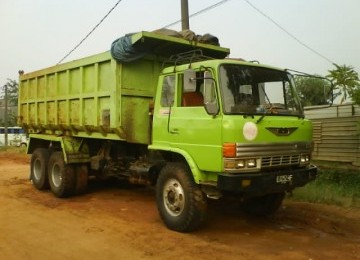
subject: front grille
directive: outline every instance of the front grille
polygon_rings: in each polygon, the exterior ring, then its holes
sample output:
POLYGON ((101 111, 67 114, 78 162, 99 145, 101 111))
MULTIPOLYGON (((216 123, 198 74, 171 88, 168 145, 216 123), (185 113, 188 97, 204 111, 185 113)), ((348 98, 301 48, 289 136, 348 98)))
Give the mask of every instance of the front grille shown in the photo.
POLYGON ((294 154, 296 155, 281 155, 262 157, 261 160, 261 167, 268 167, 285 166, 297 164, 299 164, 300 160, 300 155, 298 154, 294 154))

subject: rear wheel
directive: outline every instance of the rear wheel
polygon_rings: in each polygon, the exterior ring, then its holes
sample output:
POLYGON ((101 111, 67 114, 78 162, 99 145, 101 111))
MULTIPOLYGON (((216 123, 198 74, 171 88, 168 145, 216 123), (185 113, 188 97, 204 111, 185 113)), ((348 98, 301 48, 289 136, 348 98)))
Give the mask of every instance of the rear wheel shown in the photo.
POLYGON ((51 190, 56 197, 68 197, 74 194, 75 190, 75 174, 74 165, 65 163, 62 152, 54 152, 50 157, 48 167, 49 182, 51 190))
POLYGON ((205 222, 207 203, 206 198, 199 187, 194 181, 189 170, 184 164, 178 163, 169 163, 161 170, 156 187, 156 198, 158 210, 163 221, 168 228, 180 232, 188 232, 197 229, 205 222))
POLYGON ((47 168, 49 157, 50 152, 48 149, 42 148, 37 148, 32 154, 31 158, 30 175, 30 179, 35 187, 40 190, 48 189, 49 187, 47 168))
POLYGON ((245 212, 250 215, 259 217, 263 217, 268 216, 274 213, 278 210, 281 205, 285 195, 285 193, 273 193, 275 194, 270 194, 259 197, 252 198, 247 200, 243 202, 242 207, 245 212))

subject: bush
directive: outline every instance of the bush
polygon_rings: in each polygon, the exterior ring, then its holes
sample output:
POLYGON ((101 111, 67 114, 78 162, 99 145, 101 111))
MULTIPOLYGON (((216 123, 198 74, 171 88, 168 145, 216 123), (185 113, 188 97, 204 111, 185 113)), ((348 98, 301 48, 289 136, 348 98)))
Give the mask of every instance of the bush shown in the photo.
POLYGON ((333 204, 348 207, 360 207, 360 170, 336 169, 326 169, 326 168, 319 171, 317 179, 303 187, 296 189, 293 193, 292 199, 297 200, 329 204, 333 204))

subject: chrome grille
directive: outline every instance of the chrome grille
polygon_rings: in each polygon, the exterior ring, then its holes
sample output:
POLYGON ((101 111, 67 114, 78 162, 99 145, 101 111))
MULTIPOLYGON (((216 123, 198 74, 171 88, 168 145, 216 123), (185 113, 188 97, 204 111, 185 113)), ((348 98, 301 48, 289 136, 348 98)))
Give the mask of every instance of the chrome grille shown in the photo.
POLYGON ((300 160, 300 155, 298 154, 294 154, 296 155, 281 155, 262 157, 261 160, 261 167, 266 167, 285 166, 290 165, 299 164, 300 160))

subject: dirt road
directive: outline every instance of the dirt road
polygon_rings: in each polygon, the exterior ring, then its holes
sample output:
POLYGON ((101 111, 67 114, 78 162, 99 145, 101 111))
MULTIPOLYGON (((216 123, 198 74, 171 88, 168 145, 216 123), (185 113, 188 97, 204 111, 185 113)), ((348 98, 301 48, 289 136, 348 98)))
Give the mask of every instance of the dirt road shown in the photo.
POLYGON ((212 201, 209 206, 209 218, 206 227, 194 233, 184 234, 169 231, 162 223, 156 209, 153 189, 143 187, 133 187, 120 183, 105 183, 91 182, 88 194, 67 199, 57 199, 49 191, 43 192, 37 191, 28 181, 29 166, 27 157, 17 153, 0 152, 0 259, 7 259, 219 259, 360 259, 360 209, 347 209, 331 206, 286 201, 280 211, 270 219, 256 220, 248 218, 233 205, 222 201, 212 201))

